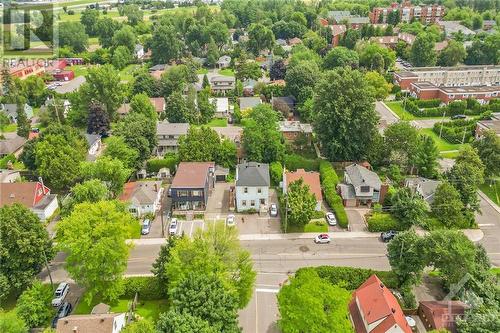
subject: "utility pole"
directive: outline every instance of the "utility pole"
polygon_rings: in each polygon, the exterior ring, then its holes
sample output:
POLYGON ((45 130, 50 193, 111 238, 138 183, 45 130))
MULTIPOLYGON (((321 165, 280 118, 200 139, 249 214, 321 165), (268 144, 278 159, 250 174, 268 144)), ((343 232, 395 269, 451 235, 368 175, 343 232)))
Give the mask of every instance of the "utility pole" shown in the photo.
POLYGON ((166 237, 165 236, 164 229, 164 218, 165 210, 164 212, 165 195, 165 191, 163 191, 164 193, 162 194, 161 205, 160 212, 161 218, 161 222, 162 238, 166 237))
POLYGON ((285 234, 287 231, 287 223, 288 207, 288 194, 285 194, 285 234))
POLYGON ((462 144, 464 144, 465 138, 467 128, 465 125, 464 129, 462 141, 462 144))
POLYGON ((439 138, 441 138, 442 132, 444 121, 445 116, 446 112, 446 108, 444 108, 443 116, 442 118, 441 125, 440 129, 439 138))
POLYGON ((51 274, 46 255, 45 249, 43 249, 42 252, 44 260, 49 277, 52 290, 54 290, 54 287, 52 278, 51 274))

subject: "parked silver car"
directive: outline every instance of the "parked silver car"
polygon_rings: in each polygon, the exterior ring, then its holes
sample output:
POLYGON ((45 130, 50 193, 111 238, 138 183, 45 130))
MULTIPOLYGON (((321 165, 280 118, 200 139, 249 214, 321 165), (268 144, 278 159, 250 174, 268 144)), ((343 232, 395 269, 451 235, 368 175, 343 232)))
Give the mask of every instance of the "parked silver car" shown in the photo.
POLYGON ((178 227, 178 222, 176 218, 173 218, 170 223, 169 228, 169 235, 176 235, 178 227))
POLYGON ((65 282, 61 282, 54 293, 54 297, 52 301, 52 306, 57 307, 61 306, 63 302, 69 291, 69 284, 65 282))

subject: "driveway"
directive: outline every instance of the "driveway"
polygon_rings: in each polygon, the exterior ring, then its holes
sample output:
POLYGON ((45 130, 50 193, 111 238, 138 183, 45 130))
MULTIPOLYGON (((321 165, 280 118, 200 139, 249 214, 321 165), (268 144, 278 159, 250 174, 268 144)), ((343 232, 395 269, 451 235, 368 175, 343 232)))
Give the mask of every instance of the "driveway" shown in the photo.
POLYGON ((170 221, 167 217, 168 212, 170 212, 172 203, 171 198, 167 196, 168 191, 168 187, 165 187, 163 193, 163 211, 158 211, 151 226, 150 234, 146 235, 142 235, 141 238, 159 238, 164 237, 162 233, 162 221, 161 214, 163 214, 163 225, 165 232, 166 237, 166 231, 168 230, 168 226, 170 221))
POLYGON ((229 213, 229 189, 232 184, 223 182, 217 182, 212 190, 212 192, 208 199, 206 212, 205 213, 206 217, 211 218, 220 218, 217 216, 226 215, 229 213))
MULTIPOLYGON (((434 124, 435 124, 444 120, 441 118, 437 118, 433 119, 420 119, 412 120, 411 123, 413 126, 419 129, 432 128, 433 128, 434 124)), ((450 119, 448 118, 443 119, 446 121, 450 119)))
POLYGON ((377 113, 378 113, 380 117, 379 124, 379 130, 382 131, 388 126, 394 123, 399 121, 399 119, 383 102, 379 101, 378 100, 375 104, 375 109, 377 113))
POLYGON ((356 232, 363 231, 367 231, 364 215, 371 209, 363 208, 346 208, 345 210, 348 218, 349 224, 349 231, 356 232))

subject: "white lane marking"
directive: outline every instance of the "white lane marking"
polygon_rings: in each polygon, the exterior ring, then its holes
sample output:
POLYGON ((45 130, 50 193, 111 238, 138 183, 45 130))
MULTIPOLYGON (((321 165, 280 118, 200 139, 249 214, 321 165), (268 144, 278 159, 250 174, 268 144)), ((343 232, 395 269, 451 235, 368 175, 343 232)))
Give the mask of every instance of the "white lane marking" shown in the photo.
POLYGON ((256 292, 269 293, 278 293, 279 291, 279 289, 273 288, 274 289, 268 288, 256 288, 255 290, 256 292))
POLYGON ((196 222, 192 221, 191 223, 190 236, 191 237, 193 232, 194 224, 196 222))
POLYGON ((478 224, 479 227, 486 226, 493 226, 496 224, 490 223, 486 223, 484 224, 478 224))

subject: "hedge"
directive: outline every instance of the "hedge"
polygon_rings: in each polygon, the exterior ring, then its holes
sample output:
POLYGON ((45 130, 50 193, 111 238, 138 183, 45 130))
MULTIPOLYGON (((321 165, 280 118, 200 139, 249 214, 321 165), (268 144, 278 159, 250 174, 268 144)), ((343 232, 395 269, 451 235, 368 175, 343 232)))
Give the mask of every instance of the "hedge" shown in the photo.
POLYGON ((433 132, 439 135, 441 132, 441 137, 447 141, 451 143, 461 143, 464 138, 464 130, 465 132, 465 138, 464 142, 470 142, 473 138, 476 125, 476 120, 456 120, 454 121, 446 122, 442 122, 434 124, 433 128, 433 132))
POLYGON ((371 232, 382 232, 390 230, 401 230, 401 226, 398 222, 393 216, 388 213, 377 213, 375 212, 367 219, 368 229, 371 232))
POLYGON ((270 177, 273 184, 277 186, 282 181, 283 177, 283 168, 280 162, 272 162, 269 167, 270 177))
POLYGON ((298 169, 303 169, 306 171, 318 171, 319 169, 319 163, 320 163, 318 159, 308 159, 296 154, 287 154, 289 155, 285 155, 284 161, 286 169, 293 171, 295 171, 298 169))
POLYGON ((444 113, 444 115, 448 117, 461 114, 470 115, 472 116, 479 115, 484 112, 490 110, 491 107, 489 105, 479 106, 475 106, 471 108, 467 108, 467 103, 464 101, 455 101, 446 106, 440 107, 422 107, 417 103, 422 102, 431 101, 433 100, 424 100, 422 101, 408 101, 406 104, 406 110, 412 114, 417 117, 442 117, 444 113))
POLYGON ((130 299, 134 297, 137 292, 139 297, 139 298, 143 300, 153 300, 162 299, 166 298, 167 294, 167 290, 166 286, 161 285, 159 281, 156 277, 129 277, 124 279, 124 291, 122 296, 130 299))
POLYGON ((302 274, 304 272, 310 270, 315 270, 319 276, 321 278, 333 284, 338 285, 349 290, 354 290, 360 287, 371 275, 376 274, 388 288, 398 288, 398 280, 395 274, 391 271, 377 271, 369 269, 335 266, 319 266, 317 267, 304 267, 297 270, 296 275, 302 274))
POLYGON ((176 166, 178 163, 178 159, 176 155, 168 155, 163 159, 152 159, 148 160, 146 164, 146 168, 147 172, 157 172, 162 168, 169 168, 169 169, 172 174, 175 170, 176 166))
POLYGON ((341 197, 337 194, 336 190, 336 186, 339 181, 338 177, 330 162, 325 161, 321 161, 319 164, 321 182, 325 199, 329 206, 334 210, 339 226, 346 228, 348 227, 348 222, 347 215, 345 211, 341 197))
POLYGON ((439 99, 430 99, 428 100, 417 100, 416 103, 419 108, 432 108, 439 107, 441 103, 441 100, 439 99))

